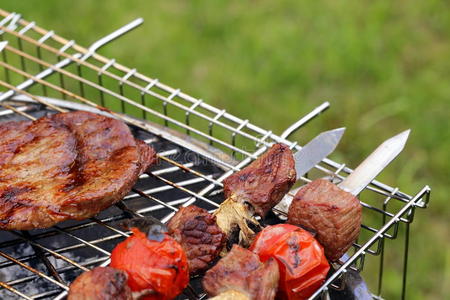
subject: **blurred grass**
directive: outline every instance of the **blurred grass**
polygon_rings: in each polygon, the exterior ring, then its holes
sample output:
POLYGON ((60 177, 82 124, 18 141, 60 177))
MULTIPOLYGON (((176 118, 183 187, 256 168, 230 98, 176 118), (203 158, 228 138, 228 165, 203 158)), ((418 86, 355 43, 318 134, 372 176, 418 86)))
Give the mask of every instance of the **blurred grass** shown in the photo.
MULTIPOLYGON (((333 157, 354 167, 383 140, 407 128, 412 128, 410 139, 403 154, 378 178, 413 195, 426 183, 432 186, 432 196, 429 209, 417 211, 412 228, 407 299, 445 299, 450 293, 450 238, 449 221, 450 209, 447 198, 449 193, 450 107, 450 4, 445 1, 271 1, 132 1, 2 0, 2 9, 21 13, 27 20, 35 20, 40 25, 85 46, 136 17, 145 17, 144 25, 99 52, 105 56, 115 58, 127 66, 136 67, 142 72, 239 116, 278 133, 326 99, 332 103, 331 109, 307 126, 306 130, 294 137, 303 143, 321 131, 339 126, 347 126, 347 132, 333 157)), ((384 286, 386 299, 399 298, 399 273, 387 273, 384 286)), ((388 263, 398 264, 395 257, 390 257, 388 263)))

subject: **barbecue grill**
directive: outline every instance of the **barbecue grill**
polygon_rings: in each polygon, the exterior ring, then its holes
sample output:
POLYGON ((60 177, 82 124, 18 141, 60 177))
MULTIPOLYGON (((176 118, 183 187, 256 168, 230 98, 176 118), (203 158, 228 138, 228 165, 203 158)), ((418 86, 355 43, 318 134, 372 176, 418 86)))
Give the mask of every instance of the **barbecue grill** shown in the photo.
MULTIPOLYGON (((0 62, 0 121, 35 119, 50 113, 72 110, 87 110, 124 120, 131 128, 134 135, 157 149, 160 162, 141 177, 130 193, 118 204, 85 221, 67 221, 45 230, 0 232, 0 299, 63 299, 72 280, 82 272, 97 266, 108 264, 111 249, 130 234, 119 226, 120 221, 132 217, 154 216, 166 223, 180 205, 195 204, 212 211, 223 201, 222 180, 249 164, 274 143, 284 143, 297 150, 302 146, 288 139, 291 133, 303 127, 329 107, 327 102, 319 106, 296 122, 281 135, 266 130, 182 92, 121 64, 115 60, 100 55, 96 52, 99 48, 142 23, 143 19, 138 19, 85 48, 77 44, 22 18, 20 14, 0 10, 0 37, 4 42, 0 62)), ((360 237, 354 244, 348 260, 333 264, 334 270, 312 298, 328 299, 333 290, 345 289, 345 277, 351 272, 360 272, 369 279, 373 298, 381 299, 383 294, 383 276, 386 268, 393 268, 401 273, 401 294, 404 299, 406 291, 410 225, 413 221, 416 208, 426 208, 430 197, 430 188, 426 185, 411 196, 398 188, 374 180, 360 195, 364 217, 360 237), (397 267, 384 264, 387 253, 395 253, 396 257, 402 257, 402 263, 397 267)), ((328 177, 339 182, 353 171, 344 164, 325 159, 301 180, 305 183, 319 177, 328 177)), ((201 278, 195 278, 180 299, 202 299, 206 297, 199 284, 201 278)))

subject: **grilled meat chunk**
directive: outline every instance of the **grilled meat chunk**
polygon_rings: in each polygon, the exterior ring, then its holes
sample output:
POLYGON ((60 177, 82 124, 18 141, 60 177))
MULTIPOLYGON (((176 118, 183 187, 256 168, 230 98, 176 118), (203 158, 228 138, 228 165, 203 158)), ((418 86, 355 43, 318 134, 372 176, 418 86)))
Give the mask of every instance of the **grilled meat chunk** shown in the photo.
POLYGON ((324 248, 326 257, 332 261, 338 260, 351 246, 354 240, 358 237, 360 229, 362 216, 362 209, 358 199, 350 193, 344 191, 335 185, 328 181, 323 179, 317 179, 306 185, 299 190, 295 196, 289 208, 288 217, 288 223, 299 225, 305 228, 313 230, 317 234, 316 238, 324 248))
POLYGON ((296 180, 295 163, 291 150, 285 144, 275 144, 265 153, 244 169, 232 175, 224 180, 224 193, 227 198, 220 206, 214 214, 217 219, 217 223, 222 230, 227 234, 229 240, 234 240, 233 235, 238 235, 238 241, 241 246, 248 247, 256 234, 260 229, 260 225, 254 217, 255 213, 263 217, 278 203, 289 190, 296 180))
POLYGON ((132 293, 127 284, 127 275, 125 272, 109 267, 97 267, 90 271, 85 272, 75 279, 70 286, 68 297, 68 300, 132 300, 132 293))
POLYGON ((233 290, 229 290, 227 291, 209 299, 210 300, 250 300, 250 299, 247 295, 237 291, 233 290))
POLYGON ((193 275, 206 270, 211 263, 218 257, 220 252, 224 245, 226 236, 216 223, 216 218, 206 210, 193 205, 186 207, 182 207, 172 218, 168 224, 168 232, 176 241, 180 243, 187 256, 190 274, 193 275))
POLYGON ((279 271, 277 262, 271 258, 264 263, 261 263, 258 256, 252 252, 237 245, 234 245, 231 251, 224 257, 212 268, 206 272, 203 281, 203 287, 209 296, 215 296, 231 290, 239 292, 247 295, 249 299, 262 300, 269 300, 274 299, 277 291, 279 276, 279 271))
POLYGON ((59 222, 69 219, 84 219, 92 216, 123 198, 130 190, 140 174, 148 168, 156 159, 154 150, 140 141, 135 140, 127 126, 121 121, 88 112, 77 111, 47 116, 32 122, 14 122, 0 123, 0 194, 0 230, 24 230, 49 227, 59 222))
POLYGON ((283 144, 275 144, 265 153, 244 169, 230 176, 224 180, 224 194, 228 199, 234 194, 236 201, 243 203, 250 203, 257 215, 264 217, 276 205, 289 190, 296 181, 296 177, 294 157, 289 147, 283 144))

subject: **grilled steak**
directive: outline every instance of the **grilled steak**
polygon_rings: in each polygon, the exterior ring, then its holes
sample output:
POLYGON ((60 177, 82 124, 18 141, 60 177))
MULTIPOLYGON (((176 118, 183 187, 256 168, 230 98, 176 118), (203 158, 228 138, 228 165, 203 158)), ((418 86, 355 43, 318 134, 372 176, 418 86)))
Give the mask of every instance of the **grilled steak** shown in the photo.
POLYGON ((127 284, 127 275, 125 272, 109 267, 97 267, 90 271, 85 272, 75 279, 70 286, 68 297, 67 300, 132 300, 132 293, 127 284))
POLYGON ((350 247, 359 234, 362 216, 362 209, 358 199, 350 193, 344 191, 335 185, 324 179, 319 179, 311 182, 300 189, 295 196, 289 209, 288 216, 288 223, 299 225, 305 228, 313 230, 317 234, 316 238, 324 248, 326 257, 331 261, 338 260, 350 247))
POLYGON ((289 190, 296 181, 295 162, 291 151, 288 146, 281 144, 275 144, 265 153, 244 169, 230 176, 224 180, 224 195, 228 198, 234 195, 238 201, 251 204, 256 214, 264 217, 282 198, 289 190))
POLYGON ((206 272, 203 281, 203 287, 209 296, 215 296, 231 290, 243 293, 251 299, 260 300, 270 300, 274 299, 277 291, 279 276, 279 271, 277 262, 271 258, 264 263, 261 263, 258 256, 252 252, 237 245, 234 245, 231 251, 212 268, 206 272))
POLYGON ((155 162, 155 153, 152 148, 134 139, 128 127, 120 121, 92 113, 77 111, 78 112, 61 113, 41 118, 35 121, 0 123, 0 194, 0 229, 12 230, 13 229, 24 230, 49 227, 59 222, 69 219, 84 219, 92 216, 123 198, 130 190, 140 174, 155 162))
POLYGON ((186 207, 182 207, 172 218, 168 224, 168 232, 176 241, 180 243, 187 256, 189 267, 189 271, 191 276, 207 269, 210 264, 217 258, 225 242, 226 236, 216 223, 216 218, 206 210, 193 205, 186 207))

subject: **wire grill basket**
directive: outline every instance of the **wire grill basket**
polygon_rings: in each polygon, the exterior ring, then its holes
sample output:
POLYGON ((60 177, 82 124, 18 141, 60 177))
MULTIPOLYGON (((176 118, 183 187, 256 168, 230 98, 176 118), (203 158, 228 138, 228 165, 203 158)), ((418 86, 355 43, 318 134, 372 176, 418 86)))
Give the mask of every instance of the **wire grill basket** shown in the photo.
MULTIPOLYGON (((122 202, 85 221, 69 221, 45 230, 0 232, 0 298, 41 299, 64 299, 70 283, 80 273, 96 266, 108 264, 110 251, 130 233, 117 226, 117 221, 135 216, 151 215, 167 222, 180 205, 195 204, 213 211, 223 199, 222 180, 249 164, 274 143, 281 142, 296 150, 302 149, 300 145, 287 139, 290 135, 329 107, 328 103, 322 104, 295 123, 280 136, 268 131, 169 86, 96 53, 99 48, 143 22, 138 19, 86 48, 23 19, 20 14, 0 10, 0 39, 7 42, 0 54, 0 121, 38 118, 46 114, 70 110, 88 110, 121 119, 130 125, 134 134, 157 150, 161 162, 141 176, 137 184, 122 202)), ((348 261, 336 264, 334 272, 312 298, 328 297, 330 289, 342 289, 343 276, 350 270, 371 274, 373 298, 381 298, 383 289, 384 257, 390 240, 403 238, 404 249, 392 248, 404 258, 401 268, 402 284, 402 297, 405 297, 410 225, 413 221, 416 208, 426 208, 431 190, 427 185, 410 196, 399 189, 374 180, 360 195, 364 215, 360 238, 355 242, 348 261), (406 233, 398 234, 403 227, 406 233)), ((353 171, 345 165, 325 158, 307 176, 302 178, 303 183, 326 176, 341 180, 353 171)), ((205 298, 197 278, 192 281, 193 290, 186 298, 205 298)))

